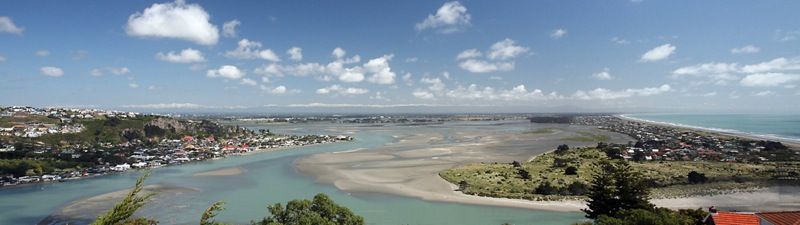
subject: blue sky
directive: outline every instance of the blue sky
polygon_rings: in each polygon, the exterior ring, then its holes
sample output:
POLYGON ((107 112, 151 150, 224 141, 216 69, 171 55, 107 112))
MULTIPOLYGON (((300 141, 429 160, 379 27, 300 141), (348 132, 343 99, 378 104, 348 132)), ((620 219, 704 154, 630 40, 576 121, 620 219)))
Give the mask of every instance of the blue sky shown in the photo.
POLYGON ((359 111, 380 110, 392 112, 427 110, 522 112, 555 111, 798 112, 800 100, 800 23, 796 16, 800 1, 619 1, 306 1, 129 1, 125 2, 7 1, 0 8, 0 105, 14 105, 95 107, 140 111, 174 110, 330 111, 359 111))

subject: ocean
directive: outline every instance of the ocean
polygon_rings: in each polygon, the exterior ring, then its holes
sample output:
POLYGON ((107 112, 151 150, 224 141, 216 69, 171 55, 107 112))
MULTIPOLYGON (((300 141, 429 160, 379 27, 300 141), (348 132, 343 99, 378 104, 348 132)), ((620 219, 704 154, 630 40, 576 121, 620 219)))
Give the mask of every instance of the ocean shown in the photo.
POLYGON ((752 136, 768 139, 784 141, 800 142, 800 114, 672 114, 662 113, 654 114, 648 113, 646 114, 628 114, 622 115, 630 118, 662 123, 679 126, 700 129, 752 136))

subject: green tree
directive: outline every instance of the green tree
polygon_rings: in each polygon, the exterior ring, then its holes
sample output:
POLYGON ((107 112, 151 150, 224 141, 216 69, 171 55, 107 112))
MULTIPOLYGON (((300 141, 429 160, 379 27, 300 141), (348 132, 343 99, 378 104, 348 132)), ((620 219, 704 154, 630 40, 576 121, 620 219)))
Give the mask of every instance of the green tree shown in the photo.
POLYGON ((586 218, 595 219, 602 215, 609 215, 618 210, 618 200, 616 197, 615 183, 613 179, 615 171, 614 165, 607 161, 601 161, 598 166, 599 170, 593 177, 587 196, 588 197, 587 204, 587 208, 581 210, 586 214, 586 218))
POLYGON ((561 144, 563 145, 559 145, 556 150, 555 153, 560 155, 565 153, 569 150, 569 146, 565 144, 561 144))
POLYGON ((131 218, 134 213, 146 203, 146 201, 152 197, 154 193, 140 195, 140 193, 143 189, 145 179, 149 176, 150 172, 146 172, 144 175, 138 178, 134 187, 126 196, 123 200, 119 202, 111 209, 98 217, 91 225, 108 225, 131 224, 157 224, 157 222, 142 218, 133 219, 131 218))
POLYGON ((650 188, 642 175, 634 171, 628 163, 624 161, 618 161, 613 175, 616 187, 616 193, 619 205, 618 206, 619 209, 651 209, 655 206, 649 202, 649 194, 650 188))
POLYGON ((566 168, 564 174, 567 175, 577 175, 578 170, 577 168, 573 166, 570 166, 566 168))
POLYGON ((212 204, 209 208, 205 210, 201 217, 200 224, 201 225, 224 225, 224 223, 214 221, 213 218, 217 216, 219 212, 223 211, 224 209, 223 204, 224 206, 224 202, 219 201, 212 204))
POLYGON ((695 171, 692 171, 688 173, 687 178, 689 182, 689 183, 693 184, 704 183, 707 181, 707 177, 703 173, 699 173, 695 171))
POLYGON ((580 196, 581 195, 586 195, 584 194, 588 193, 589 185, 579 181, 576 181, 572 183, 567 187, 568 192, 572 195, 576 195, 580 196))
POLYGON ((285 207, 278 203, 268 207, 271 216, 265 218, 261 221, 254 224, 263 225, 363 225, 364 221, 362 217, 354 214, 348 209, 335 203, 325 194, 318 194, 311 200, 293 200, 287 203, 285 207))
POLYGON ((583 210, 587 214, 586 218, 596 219, 603 215, 611 217, 615 217, 620 210, 628 210, 637 209, 652 210, 654 205, 649 202, 649 191, 650 189, 642 175, 634 171, 628 163, 624 161, 618 161, 614 163, 606 161, 602 161, 598 166, 600 170, 597 174, 593 175, 592 185, 589 189, 587 204, 588 208, 583 210))
POLYGON ((544 181, 537 186, 534 191, 535 194, 546 195, 552 195, 558 193, 558 189, 552 185, 549 181, 544 181))
POLYGON ((518 175, 521 179, 526 180, 530 180, 532 178, 530 174, 527 170, 523 169, 518 169, 518 175))

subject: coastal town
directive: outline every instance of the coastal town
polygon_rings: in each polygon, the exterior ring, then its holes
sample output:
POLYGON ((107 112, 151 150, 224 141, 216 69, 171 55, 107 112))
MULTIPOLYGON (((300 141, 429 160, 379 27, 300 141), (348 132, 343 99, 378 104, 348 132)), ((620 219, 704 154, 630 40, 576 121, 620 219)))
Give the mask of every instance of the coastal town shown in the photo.
POLYGON ((71 180, 127 171, 132 169, 153 168, 258 152, 290 147, 348 141, 352 141, 353 137, 341 135, 282 135, 273 133, 265 129, 255 131, 240 127, 222 126, 209 121, 185 121, 161 116, 136 113, 90 109, 16 107, 0 108, 0 126, 3 130, 0 134, 0 186, 12 186, 20 184, 71 180), (94 132, 94 139, 76 138, 87 132, 94 132), (148 122, 139 124, 142 130, 137 129, 128 122, 143 120, 148 122), (102 126, 89 125, 94 128, 90 131, 85 124, 91 124, 102 120, 102 126), (100 133, 109 133, 113 136, 119 136, 108 140, 100 133), (109 127, 128 126, 123 130, 109 129, 109 127), (191 128, 196 124, 204 129, 191 128), (50 139, 60 139, 53 143, 50 139))
POLYGON ((618 152, 619 156, 627 160, 646 161, 656 161, 660 160, 673 161, 713 161, 754 163, 772 161, 800 161, 800 150, 791 148, 777 141, 765 140, 759 140, 729 135, 725 135, 714 132, 705 132, 694 129, 663 125, 623 118, 612 115, 592 115, 590 116, 577 116, 571 119, 571 124, 593 126, 614 132, 625 134, 637 140, 637 142, 624 145, 618 145, 614 146, 618 152))

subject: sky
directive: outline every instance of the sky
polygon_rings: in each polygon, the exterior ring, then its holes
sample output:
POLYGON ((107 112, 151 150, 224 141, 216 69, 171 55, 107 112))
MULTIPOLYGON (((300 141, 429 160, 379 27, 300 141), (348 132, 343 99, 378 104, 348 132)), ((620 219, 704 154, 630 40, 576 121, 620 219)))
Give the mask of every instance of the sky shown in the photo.
POLYGON ((0 9, 0 105, 54 106, 115 109, 131 111, 200 111, 311 112, 336 111, 437 112, 668 112, 789 113, 800 112, 800 1, 679 0, 673 1, 639 0, 595 1, 362 1, 2 1, 0 9))

